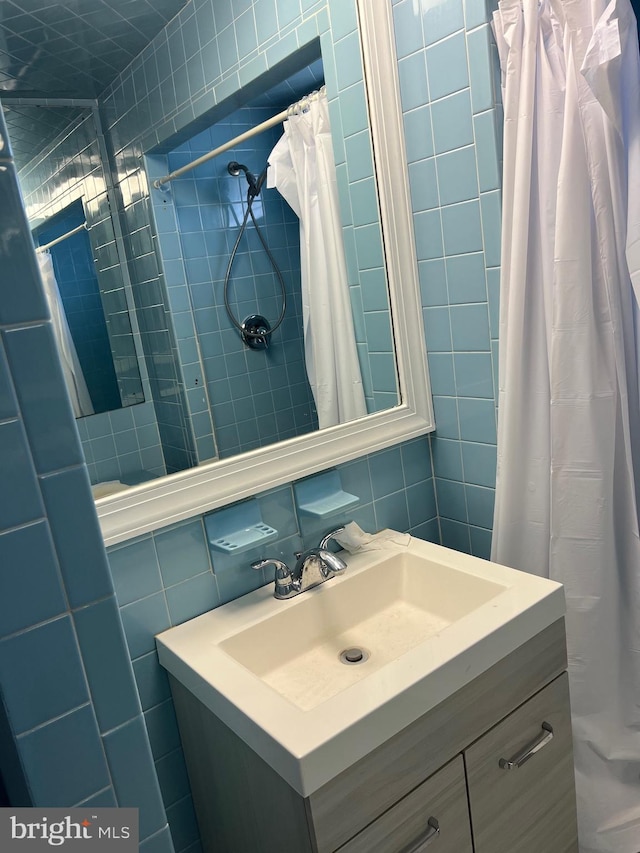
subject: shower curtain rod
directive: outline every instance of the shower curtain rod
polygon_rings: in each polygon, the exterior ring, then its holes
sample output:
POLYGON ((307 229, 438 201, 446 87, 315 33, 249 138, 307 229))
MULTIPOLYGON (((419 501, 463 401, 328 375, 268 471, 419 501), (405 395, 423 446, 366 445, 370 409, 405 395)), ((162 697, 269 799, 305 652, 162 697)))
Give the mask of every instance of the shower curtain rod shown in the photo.
POLYGON ((268 119, 224 144, 203 155, 190 163, 153 182, 153 186, 158 189, 163 185, 189 171, 199 166, 250 138, 284 121, 288 117, 289 108, 268 119))
POLYGON ((158 190, 165 184, 174 179, 199 166, 252 137, 280 123, 284 122, 287 118, 298 105, 316 96, 325 89, 323 85, 319 90, 313 91, 286 109, 218 147, 180 168, 163 177, 153 181, 153 186, 158 190))
POLYGON ((68 232, 58 237, 46 244, 36 247, 36 253, 40 253, 49 249, 83 230, 87 230, 87 223, 85 222, 80 225, 72 229, 68 232))

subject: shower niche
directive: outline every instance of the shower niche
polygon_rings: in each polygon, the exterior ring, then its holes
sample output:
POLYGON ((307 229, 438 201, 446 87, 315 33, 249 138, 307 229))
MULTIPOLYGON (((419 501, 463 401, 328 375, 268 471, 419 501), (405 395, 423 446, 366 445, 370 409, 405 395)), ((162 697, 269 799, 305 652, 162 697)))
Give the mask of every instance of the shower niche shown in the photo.
MULTIPOLYGON (((269 186, 268 158, 283 134, 282 122, 246 138, 209 161, 150 191, 170 319, 183 389, 183 398, 198 463, 227 458, 318 430, 320 424, 305 353, 305 323, 299 218, 277 187, 269 186)), ((340 335, 352 329, 363 394, 362 416, 393 407, 399 403, 390 309, 387 291, 374 178, 361 164, 346 164, 345 137, 369 134, 362 82, 355 85, 363 108, 341 122, 341 137, 333 142, 348 310, 339 314, 330 329, 340 335), (362 262, 366 251, 371 261, 362 262)), ((200 118, 196 132, 171 150, 146 156, 149 184, 255 128, 324 86, 324 68, 319 55, 276 83, 206 128, 200 118)), ((338 375, 345 365, 331 365, 338 375)))

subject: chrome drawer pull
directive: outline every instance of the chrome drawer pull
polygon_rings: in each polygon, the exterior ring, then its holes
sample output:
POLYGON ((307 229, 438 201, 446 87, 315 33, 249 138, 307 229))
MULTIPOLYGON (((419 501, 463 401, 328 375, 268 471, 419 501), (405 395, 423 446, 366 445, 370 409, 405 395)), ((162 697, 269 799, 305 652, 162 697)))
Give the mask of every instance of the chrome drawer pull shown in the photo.
POLYGON ((430 817, 427 822, 428 828, 426 832, 417 842, 414 846, 405 849, 404 853, 423 853, 426 849, 428 845, 440 835, 440 829, 438 821, 434 817, 430 817))
POLYGON ((512 770, 520 767, 534 755, 538 752, 552 740, 554 735, 552 726, 548 722, 543 722, 541 727, 543 732, 535 739, 533 743, 526 747, 509 761, 503 758, 499 760, 499 767, 506 770, 512 770))

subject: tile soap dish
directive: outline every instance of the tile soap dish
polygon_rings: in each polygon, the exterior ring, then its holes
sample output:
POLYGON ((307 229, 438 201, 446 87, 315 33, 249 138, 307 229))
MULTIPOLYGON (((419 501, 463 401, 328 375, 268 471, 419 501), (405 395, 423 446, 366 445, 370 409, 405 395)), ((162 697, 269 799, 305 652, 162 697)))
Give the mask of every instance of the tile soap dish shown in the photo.
POLYGON ((226 554, 236 553, 248 550, 276 539, 278 535, 278 531, 262 521, 258 502, 252 499, 237 505, 223 509, 206 516, 204 520, 209 544, 211 549, 226 554))
POLYGON ((332 470, 315 476, 295 484, 296 503, 300 512, 318 518, 324 518, 332 516, 347 508, 359 504, 359 497, 343 490, 342 485, 338 471, 332 470))

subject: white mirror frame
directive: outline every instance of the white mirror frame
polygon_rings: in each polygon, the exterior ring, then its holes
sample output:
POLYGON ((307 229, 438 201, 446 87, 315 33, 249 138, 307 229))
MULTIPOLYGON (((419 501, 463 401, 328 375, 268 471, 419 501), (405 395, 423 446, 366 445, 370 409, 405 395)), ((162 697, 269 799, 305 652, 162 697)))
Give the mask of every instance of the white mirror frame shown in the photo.
POLYGON ((356 0, 357 4, 386 265, 394 333, 401 402, 400 406, 356 420, 161 478, 95 501, 105 544, 109 546, 147 532, 214 509, 429 432, 435 428, 428 373, 408 182, 391 8, 391 4, 373 0, 356 0))

